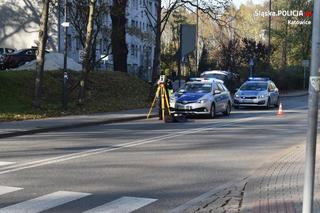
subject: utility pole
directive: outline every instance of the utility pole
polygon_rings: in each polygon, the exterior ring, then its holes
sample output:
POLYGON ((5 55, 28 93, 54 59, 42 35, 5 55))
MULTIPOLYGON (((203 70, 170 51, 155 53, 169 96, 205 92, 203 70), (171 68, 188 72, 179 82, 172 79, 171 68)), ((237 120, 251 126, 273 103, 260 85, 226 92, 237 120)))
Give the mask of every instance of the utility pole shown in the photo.
POLYGON ((69 22, 67 22, 68 1, 69 0, 65 0, 64 5, 64 21, 62 24, 62 25, 64 28, 64 56, 63 75, 63 109, 65 110, 67 109, 68 99, 68 80, 67 63, 67 52, 68 46, 67 41, 68 43, 68 36, 67 38, 68 32, 69 22))
MULTIPOLYGON (((271 16, 269 16, 269 23, 268 38, 268 57, 269 69, 271 66, 271 16)), ((269 12, 271 12, 272 8, 272 0, 269 0, 269 12)))
POLYGON ((198 56, 198 43, 199 39, 198 41, 199 27, 199 8, 198 10, 199 6, 199 0, 197 0, 196 16, 196 46, 195 44, 196 48, 196 68, 195 73, 197 77, 198 75, 198 59, 199 61, 198 56))
POLYGON ((314 188, 315 172, 316 150, 317 134, 318 112, 318 104, 320 85, 319 69, 320 65, 320 61, 319 57, 320 53, 320 0, 315 0, 314 3, 313 27, 312 36, 312 48, 311 67, 309 87, 309 101, 308 122, 307 139, 306 143, 305 164, 304 182, 303 203, 303 213, 313 213, 314 188))

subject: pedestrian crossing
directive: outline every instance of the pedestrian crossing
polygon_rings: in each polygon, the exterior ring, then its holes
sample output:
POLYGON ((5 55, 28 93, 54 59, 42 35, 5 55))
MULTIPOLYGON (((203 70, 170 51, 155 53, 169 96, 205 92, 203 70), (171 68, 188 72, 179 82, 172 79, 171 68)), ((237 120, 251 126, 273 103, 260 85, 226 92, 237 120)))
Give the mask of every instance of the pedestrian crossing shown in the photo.
MULTIPOLYGON (((83 199, 93 194, 88 193, 67 191, 59 191, 48 194, 32 199, 8 206, 4 207, 0 209, 0 213, 36 213, 45 211, 76 200, 83 199)), ((148 205, 158 200, 151 198, 133 197, 129 197, 125 196, 120 198, 113 201, 109 201, 104 204, 88 210, 82 213, 129 213, 136 210, 148 205)), ((0 195, 3 196, 3 195, 22 190, 23 188, 14 187, 6 186, 0 186, 0 195)))
POLYGON ((0 166, 6 166, 11 165, 16 163, 14 162, 0 161, 0 166))

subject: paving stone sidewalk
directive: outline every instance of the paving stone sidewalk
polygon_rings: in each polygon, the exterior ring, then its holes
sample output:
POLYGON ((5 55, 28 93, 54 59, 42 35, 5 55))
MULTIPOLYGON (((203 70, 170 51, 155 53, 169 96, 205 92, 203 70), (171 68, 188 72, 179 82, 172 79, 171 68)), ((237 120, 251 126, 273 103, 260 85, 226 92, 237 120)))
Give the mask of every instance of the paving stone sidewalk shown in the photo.
MULTIPOLYGON (((304 160, 305 146, 301 145, 290 149, 283 155, 271 163, 266 164, 259 169, 248 179, 248 183, 244 194, 242 207, 240 213, 294 213, 302 212, 302 203, 304 174, 304 160)), ((320 185, 319 164, 316 165, 315 192, 314 212, 320 212, 320 185)), ((318 147, 318 153, 320 150, 318 147)), ((318 157, 319 161, 320 157, 318 157)))
MULTIPOLYGON (((266 163, 252 173, 248 178, 231 185, 204 199, 181 212, 188 213, 202 213, 206 212, 213 213, 298 213, 302 212, 303 189, 304 175, 304 161, 305 145, 299 145, 290 148, 277 157, 266 163)), ((320 164, 316 164, 315 191, 314 212, 320 212, 320 164)), ((320 146, 316 151, 320 153, 320 146)), ((318 155, 318 163, 320 160, 320 155, 318 155)))

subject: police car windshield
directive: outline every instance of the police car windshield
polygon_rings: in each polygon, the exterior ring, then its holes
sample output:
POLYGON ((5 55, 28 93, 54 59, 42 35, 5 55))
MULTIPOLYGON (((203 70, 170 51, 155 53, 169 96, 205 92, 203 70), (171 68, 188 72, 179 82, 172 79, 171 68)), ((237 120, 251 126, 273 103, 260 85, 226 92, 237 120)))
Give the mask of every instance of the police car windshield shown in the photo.
POLYGON ((211 92, 211 84, 209 83, 194 83, 190 84, 186 84, 184 88, 183 89, 184 92, 195 93, 207 93, 211 92))
POLYGON ((205 74, 201 75, 201 77, 208 78, 214 78, 222 80, 225 80, 226 76, 227 75, 219 74, 215 74, 217 73, 213 74, 205 74))
POLYGON ((246 83, 240 87, 240 90, 258 91, 268 90, 267 89, 267 83, 263 82, 249 82, 247 83, 246 83))

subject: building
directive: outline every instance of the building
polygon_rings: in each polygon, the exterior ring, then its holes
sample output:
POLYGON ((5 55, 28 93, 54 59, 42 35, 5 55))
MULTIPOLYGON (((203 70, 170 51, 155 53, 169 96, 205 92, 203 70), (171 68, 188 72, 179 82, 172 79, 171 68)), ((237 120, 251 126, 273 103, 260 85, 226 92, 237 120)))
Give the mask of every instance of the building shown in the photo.
MULTIPOLYGON (((129 72, 137 75, 142 78, 147 79, 151 79, 151 70, 153 59, 154 45, 155 37, 153 28, 155 23, 150 20, 154 20, 151 16, 156 17, 156 0, 128 0, 127 11, 126 39, 127 45, 129 51, 127 60, 129 72)), ((18 49, 34 47, 38 38, 39 20, 39 15, 41 8, 39 1, 35 0, 0 0, 0 47, 8 47, 18 49)), ((49 28, 47 50, 54 51, 63 53, 64 49, 64 30, 61 24, 64 18, 64 0, 57 0, 56 4, 50 7, 49 28)), ((102 69, 112 69, 112 58, 110 44, 111 43, 110 36, 112 21, 107 9, 101 18, 100 32, 96 36, 96 56, 97 60, 103 57, 99 66, 102 69)), ((81 55, 83 48, 82 43, 79 38, 79 31, 77 27, 73 26, 73 21, 70 20, 71 25, 68 29, 68 56, 81 63, 81 55)), ((106 4, 110 6, 113 0, 100 0, 98 5, 106 4)), ((72 9, 76 7, 72 6, 68 8, 68 18, 72 20, 72 9)))

